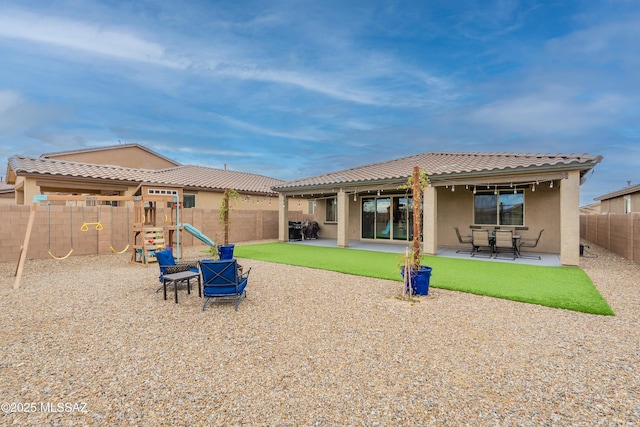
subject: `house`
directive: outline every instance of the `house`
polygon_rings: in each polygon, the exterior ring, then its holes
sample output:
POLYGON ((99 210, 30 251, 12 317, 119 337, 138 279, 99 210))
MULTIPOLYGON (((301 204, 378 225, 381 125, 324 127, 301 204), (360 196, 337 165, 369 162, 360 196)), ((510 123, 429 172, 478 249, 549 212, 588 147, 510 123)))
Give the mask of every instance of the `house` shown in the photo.
POLYGON ((0 205, 9 204, 14 203, 15 194, 15 190, 14 185, 11 185, 4 182, 0 182, 0 205))
MULTIPOLYGON (((108 254, 129 249, 135 262, 148 263, 159 246, 179 247, 220 240, 226 233, 218 217, 226 189, 234 189, 239 196, 233 203, 235 224, 229 238, 237 242, 277 237, 278 211, 277 194, 270 188, 284 181, 260 175, 192 165, 184 165, 137 144, 120 145, 44 154, 39 157, 15 155, 8 159, 6 185, 0 187, 0 198, 5 187, 8 204, 0 203, 0 234, 7 237, 0 242, 0 262, 25 256, 29 241, 33 240, 29 256, 36 258, 52 257, 62 259, 70 255, 108 254), (65 227, 52 227, 51 224, 65 224, 65 227), (182 224, 189 224, 189 229, 183 228, 182 224)), ((303 216, 302 210, 294 210, 291 215, 303 216)))
POLYGON ((579 188, 586 173, 603 159, 599 155, 454 152, 429 152, 278 184, 272 188, 279 193, 279 240, 287 240, 288 211, 285 207, 290 199, 307 201, 315 206, 314 214, 321 227, 321 237, 335 239, 339 247, 346 247, 351 239, 399 244, 405 244, 412 239, 412 197, 399 188, 411 174, 414 166, 418 166, 429 175, 430 183, 423 194, 423 252, 436 255, 438 246, 459 246, 454 227, 469 231, 469 226, 502 227, 519 227, 523 237, 536 237, 540 229, 545 229, 545 234, 536 250, 559 254, 561 263, 567 265, 579 265, 579 188))
POLYGON ((625 214, 635 212, 640 212, 640 184, 632 185, 629 184, 627 187, 621 189, 595 198, 595 200, 600 201, 600 212, 604 213, 625 214))
POLYGON ((191 165, 183 165, 136 143, 44 154, 39 157, 32 157, 16 155, 8 159, 7 182, 15 188, 14 204, 30 204, 35 196, 41 194, 71 194, 117 196, 131 196, 139 194, 141 185, 153 192, 166 194, 167 188, 179 189, 184 207, 193 207, 217 209, 220 205, 225 187, 235 189, 241 196, 237 203, 239 209, 277 210, 277 203, 267 203, 278 195, 270 189, 284 181, 260 175, 191 165))
POLYGON ((597 203, 592 203, 587 205, 581 206, 579 209, 580 214, 583 215, 596 215, 601 213, 601 206, 600 202, 595 202, 597 203))

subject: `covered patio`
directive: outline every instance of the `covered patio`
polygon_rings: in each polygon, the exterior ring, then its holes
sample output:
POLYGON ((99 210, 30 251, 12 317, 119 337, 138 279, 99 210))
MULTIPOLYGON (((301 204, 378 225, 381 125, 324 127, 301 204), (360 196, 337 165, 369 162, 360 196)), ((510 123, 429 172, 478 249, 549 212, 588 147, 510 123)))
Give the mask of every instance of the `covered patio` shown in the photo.
MULTIPOLYGON (((456 252, 461 248, 446 246, 439 246, 435 255, 441 257, 476 260, 487 262, 500 262, 531 265, 558 267, 562 265, 558 254, 536 252, 535 256, 540 256, 541 260, 529 258, 520 257, 513 260, 501 258, 497 258, 471 257, 468 252, 456 252)), ((348 245, 348 249, 364 250, 402 254, 410 244, 404 245, 373 242, 372 241, 350 240, 348 245)), ((311 240, 291 241, 287 243, 294 245, 300 245, 330 247, 338 247, 336 239, 321 238, 311 240)))
MULTIPOLYGON (((516 230, 523 240, 531 241, 543 228, 545 232, 538 246, 530 250, 538 255, 554 254, 562 265, 579 266, 579 189, 587 174, 602 160, 601 156, 565 154, 479 153, 444 153, 432 152, 377 163, 289 182, 273 188, 279 195, 279 241, 288 241, 289 202, 296 199, 299 205, 309 202, 309 212, 320 225, 319 237, 334 240, 336 247, 355 247, 368 243, 386 246, 404 246, 413 239, 413 195, 402 188, 416 166, 430 178, 422 196, 422 249, 424 254, 439 255, 456 252, 469 246, 459 242, 456 236, 455 227, 463 234, 471 234, 469 230, 475 228, 516 230), (445 248, 456 248, 452 252, 445 248)), ((524 262, 543 260, 520 260, 524 262)))

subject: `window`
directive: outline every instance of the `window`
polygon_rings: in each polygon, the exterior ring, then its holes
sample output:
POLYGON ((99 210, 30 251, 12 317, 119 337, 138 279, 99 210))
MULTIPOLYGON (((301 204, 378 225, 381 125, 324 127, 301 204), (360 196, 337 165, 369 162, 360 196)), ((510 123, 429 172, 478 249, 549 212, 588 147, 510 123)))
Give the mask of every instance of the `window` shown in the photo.
POLYGON ((310 214, 314 214, 315 206, 315 201, 309 201, 308 204, 308 213, 310 214))
POLYGON ((630 196, 627 196, 624 200, 624 214, 631 213, 631 200, 630 196))
POLYGON ((326 200, 326 222, 337 222, 337 199, 335 198, 330 198, 326 200))
POLYGON ((178 191, 176 190, 157 189, 153 189, 151 188, 149 189, 148 190, 148 194, 151 195, 178 195, 178 191))
POLYGON ((186 208, 194 208, 195 206, 195 194, 184 194, 183 197, 183 207, 186 208))
POLYGON ((490 193, 479 193, 474 196, 474 223, 482 225, 495 225, 518 226, 524 225, 524 192, 521 190, 507 190, 490 193))

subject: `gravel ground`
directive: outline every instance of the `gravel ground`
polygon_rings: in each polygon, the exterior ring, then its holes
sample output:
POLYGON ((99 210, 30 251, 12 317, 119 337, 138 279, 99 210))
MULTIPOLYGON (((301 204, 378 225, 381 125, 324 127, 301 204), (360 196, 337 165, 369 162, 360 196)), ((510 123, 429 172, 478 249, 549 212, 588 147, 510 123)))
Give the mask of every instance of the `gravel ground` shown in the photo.
MULTIPOLYGON (((152 426, 233 425, 301 426, 381 425, 600 426, 640 425, 640 267, 592 245, 581 264, 617 315, 598 316, 431 288, 430 295, 413 304, 397 300, 401 283, 250 260, 240 260, 246 269, 252 267, 247 296, 236 313, 231 303, 210 304, 202 313, 199 295, 179 290, 179 305, 156 292, 158 269, 129 264, 127 255, 73 257, 63 261, 31 259, 26 265, 21 288, 13 291, 14 263, 0 264, 1 331, 0 340, 0 425, 105 426, 128 425, 152 426)), ((199 256, 198 248, 187 248, 187 256, 199 256)))

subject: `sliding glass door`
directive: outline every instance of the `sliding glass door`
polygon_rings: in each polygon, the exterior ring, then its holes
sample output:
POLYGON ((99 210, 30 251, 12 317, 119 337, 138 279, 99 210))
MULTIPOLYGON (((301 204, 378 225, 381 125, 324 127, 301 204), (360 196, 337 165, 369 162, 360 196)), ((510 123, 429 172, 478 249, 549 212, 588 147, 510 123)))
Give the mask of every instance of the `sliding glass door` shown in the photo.
POLYGON ((361 237, 368 239, 393 240, 407 241, 413 238, 412 198, 397 196, 392 197, 367 197, 362 199, 362 209, 361 213, 362 225, 361 237))

